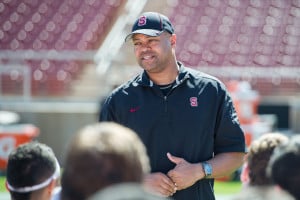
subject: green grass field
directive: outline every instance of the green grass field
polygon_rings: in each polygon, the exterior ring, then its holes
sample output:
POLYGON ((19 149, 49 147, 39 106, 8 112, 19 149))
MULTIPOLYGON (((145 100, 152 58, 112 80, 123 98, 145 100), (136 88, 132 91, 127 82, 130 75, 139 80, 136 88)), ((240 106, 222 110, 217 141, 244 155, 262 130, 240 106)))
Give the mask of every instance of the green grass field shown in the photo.
POLYGON ((217 194, 223 194, 227 195, 232 194, 236 194, 240 192, 242 185, 240 181, 215 181, 215 187, 214 187, 216 195, 217 194))
POLYGON ((5 183, 5 177, 4 176, 0 176, 0 192, 6 192, 5 183))

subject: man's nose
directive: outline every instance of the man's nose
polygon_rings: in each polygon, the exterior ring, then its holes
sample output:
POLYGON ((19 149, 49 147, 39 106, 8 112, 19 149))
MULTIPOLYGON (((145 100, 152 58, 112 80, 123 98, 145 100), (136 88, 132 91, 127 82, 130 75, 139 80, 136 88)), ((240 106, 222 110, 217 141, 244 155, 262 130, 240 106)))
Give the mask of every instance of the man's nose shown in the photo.
POLYGON ((149 43, 144 43, 142 44, 141 45, 141 51, 146 51, 150 49, 150 47, 149 43))

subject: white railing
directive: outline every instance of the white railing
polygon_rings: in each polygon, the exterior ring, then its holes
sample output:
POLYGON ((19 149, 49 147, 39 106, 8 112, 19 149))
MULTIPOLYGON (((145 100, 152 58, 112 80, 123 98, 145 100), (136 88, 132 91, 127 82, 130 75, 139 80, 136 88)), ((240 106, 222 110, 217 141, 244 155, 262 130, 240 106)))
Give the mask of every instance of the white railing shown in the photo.
POLYGON ((20 61, 29 59, 32 60, 42 60, 46 59, 53 60, 93 60, 94 56, 96 53, 96 51, 91 51, 61 50, 60 51, 54 50, 41 50, 37 51, 31 50, 1 50, 0 53, 0 60, 2 59, 15 60, 20 61))
POLYGON ((23 82, 22 87, 23 94, 22 95, 24 101, 30 100, 31 98, 31 69, 29 66, 25 65, 6 64, 4 65, 0 65, 0 100, 1 102, 1 97, 3 96, 1 88, 2 88, 1 82, 2 84, 1 78, 2 74, 6 74, 10 75, 10 73, 14 70, 16 70, 20 72, 23 77, 22 82, 23 82))
POLYGON ((253 78, 265 78, 270 80, 287 78, 288 79, 293 79, 298 83, 300 84, 300 66, 288 67, 287 66, 265 67, 254 66, 250 67, 242 66, 244 67, 234 66, 225 66, 219 67, 208 66, 204 67, 194 67, 199 70, 218 77, 231 78, 235 79, 236 78, 252 79, 253 78))

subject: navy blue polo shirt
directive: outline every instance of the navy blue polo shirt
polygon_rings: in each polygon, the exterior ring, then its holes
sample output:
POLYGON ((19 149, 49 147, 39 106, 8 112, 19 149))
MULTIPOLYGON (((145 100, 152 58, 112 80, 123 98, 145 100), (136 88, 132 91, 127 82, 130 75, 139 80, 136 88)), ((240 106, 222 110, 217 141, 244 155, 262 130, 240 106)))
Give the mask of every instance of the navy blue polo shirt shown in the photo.
MULTIPOLYGON (((147 148, 147 152, 150 159, 151 168, 152 172, 159 172, 166 173, 175 166, 166 156, 167 151, 192 163, 197 163, 208 160, 218 153, 231 152, 245 152, 245 145, 244 134, 240 127, 235 109, 234 109, 232 100, 223 83, 211 76, 193 69, 185 67, 179 62, 180 70, 178 77, 167 95, 163 95, 159 87, 152 82, 145 72, 117 88, 108 96, 100 112, 100 121, 114 121, 124 125, 136 131, 147 148)), ((176 192, 173 198, 177 200, 185 200, 189 199, 198 200, 211 200, 215 199, 213 192, 213 179, 204 179, 199 181, 187 189, 176 192)))

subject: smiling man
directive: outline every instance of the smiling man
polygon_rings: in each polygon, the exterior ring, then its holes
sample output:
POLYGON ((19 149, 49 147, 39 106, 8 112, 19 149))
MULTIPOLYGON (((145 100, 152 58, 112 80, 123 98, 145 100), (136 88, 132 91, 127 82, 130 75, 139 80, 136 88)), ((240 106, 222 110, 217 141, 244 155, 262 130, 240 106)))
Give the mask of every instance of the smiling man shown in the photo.
POLYGON ((161 14, 153 12, 145 12, 135 22, 132 28, 132 32, 126 37, 125 41, 132 41, 135 55, 138 63, 144 70, 141 74, 117 88, 107 97, 100 113, 100 121, 114 121, 124 125, 136 131, 146 146, 151 166, 151 173, 144 177, 144 186, 153 192, 165 196, 170 196, 176 200, 184 200, 188 199, 199 200, 215 200, 213 189, 214 179, 231 173, 241 166, 245 152, 245 144, 244 135, 240 127, 236 112, 233 106, 232 100, 225 87, 218 79, 206 74, 184 66, 181 62, 177 61, 175 51, 177 38, 173 26, 168 18, 161 14))

